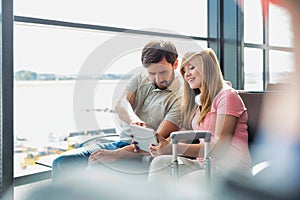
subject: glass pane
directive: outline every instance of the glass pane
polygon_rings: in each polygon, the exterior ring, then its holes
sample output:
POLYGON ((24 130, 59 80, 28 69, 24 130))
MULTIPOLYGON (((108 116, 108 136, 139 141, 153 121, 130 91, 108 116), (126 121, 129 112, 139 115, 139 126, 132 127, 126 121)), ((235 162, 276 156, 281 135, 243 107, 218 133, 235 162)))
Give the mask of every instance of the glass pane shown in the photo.
POLYGON ((271 52, 270 50, 270 68, 269 66, 270 74, 270 83, 283 83, 287 82, 288 79, 291 74, 291 73, 295 71, 294 66, 294 54, 291 52, 276 51, 272 50, 271 52))
POLYGON ((78 29, 64 29, 59 27, 55 27, 36 25, 35 26, 21 23, 17 23, 14 27, 15 30, 14 35, 14 58, 14 67, 15 72, 21 70, 29 70, 40 73, 52 73, 64 75, 65 74, 73 74, 78 72, 82 64, 91 51, 97 47, 100 44, 114 35, 115 34, 103 33, 100 34, 93 31, 82 31, 78 29))
POLYGON ((284 9, 273 4, 270 4, 270 8, 269 12, 270 12, 269 18, 270 16, 269 22, 270 20, 270 45, 275 46, 279 46, 292 47, 293 45, 293 34, 292 30, 291 17, 288 11, 284 9))
POLYGON ((244 89, 250 91, 262 91, 263 89, 263 51, 259 49, 248 48, 244 48, 244 64, 245 82, 244 89))
POLYGON ((263 42, 263 26, 262 9, 261 0, 244 0, 244 41, 247 43, 253 43, 262 44, 263 42))
POLYGON ((81 23, 135 29, 141 29, 156 28, 168 30, 182 34, 189 35, 207 37, 207 0, 191 0, 186 3, 179 0, 154 0, 150 1, 130 0, 125 1, 115 0, 84 0, 86 1, 78 0, 25 0, 15 0, 14 7, 14 13, 15 15, 57 20, 81 23))
MULTIPOLYGON (((14 27, 14 70, 15 74, 14 89, 14 123, 15 145, 15 176, 19 176, 40 171, 40 166, 34 165, 34 161, 44 155, 52 154, 55 150, 51 152, 46 150, 47 146, 52 140, 58 143, 49 145, 58 151, 58 146, 64 137, 69 133, 77 129, 73 119, 73 100, 74 80, 87 56, 102 42, 115 35, 106 33, 98 33, 90 31, 84 31, 72 29, 64 29, 57 27, 35 26, 18 23, 14 27)), ((65 148, 65 144, 59 148, 65 148)))

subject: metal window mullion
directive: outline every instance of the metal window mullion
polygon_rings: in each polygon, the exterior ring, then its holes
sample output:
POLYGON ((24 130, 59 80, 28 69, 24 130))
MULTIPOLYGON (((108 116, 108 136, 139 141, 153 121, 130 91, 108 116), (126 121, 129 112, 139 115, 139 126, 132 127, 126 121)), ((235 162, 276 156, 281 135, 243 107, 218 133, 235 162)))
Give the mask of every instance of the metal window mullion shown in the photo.
POLYGON ((1 16, 2 14, 1 23, 1 66, 0 77, 1 83, 1 108, 0 106, 1 113, 0 124, 1 122, 0 131, 1 129, 0 154, 1 158, 0 163, 1 170, 0 179, 0 199, 13 199, 13 144, 13 0, 1 0, 1 16))
POLYGON ((218 14, 219 22, 218 29, 219 27, 218 34, 220 42, 219 49, 219 61, 220 65, 223 75, 225 75, 224 62, 224 50, 225 46, 224 29, 224 0, 220 0, 218 4, 218 14))
MULTIPOLYGON (((238 29, 237 36, 237 54, 238 52, 237 59, 237 71, 238 77, 237 75, 238 81, 237 79, 238 85, 238 89, 243 90, 244 88, 245 81, 244 64, 244 16, 243 12, 240 11, 238 6, 236 7, 237 11, 237 31, 238 29)), ((240 3, 240 9, 243 10, 244 10, 244 0, 241 0, 240 3)))
POLYGON ((208 32, 208 47, 213 48, 218 58, 220 59, 221 56, 220 55, 221 50, 220 46, 221 42, 220 37, 220 26, 221 22, 220 13, 220 4, 221 0, 207 0, 207 5, 208 13, 207 11, 208 17, 208 24, 207 22, 208 28, 207 26, 208 32))
POLYGON ((266 6, 267 7, 263 8, 263 44, 265 45, 265 49, 263 51, 263 90, 266 90, 268 84, 270 80, 270 76, 269 61, 270 50, 269 37, 269 2, 266 0, 262 0, 265 1, 262 6, 266 6))
POLYGON ((111 32, 119 33, 123 32, 127 32, 132 34, 143 35, 157 36, 174 38, 185 39, 202 40, 206 41, 209 40, 208 38, 195 36, 182 35, 178 34, 166 33, 150 31, 142 30, 129 29, 117 27, 106 26, 87 24, 71 22, 61 21, 57 20, 45 19, 29 17, 21 16, 14 16, 14 21, 16 22, 34 24, 41 25, 45 25, 56 26, 74 28, 90 30, 95 30, 111 32))

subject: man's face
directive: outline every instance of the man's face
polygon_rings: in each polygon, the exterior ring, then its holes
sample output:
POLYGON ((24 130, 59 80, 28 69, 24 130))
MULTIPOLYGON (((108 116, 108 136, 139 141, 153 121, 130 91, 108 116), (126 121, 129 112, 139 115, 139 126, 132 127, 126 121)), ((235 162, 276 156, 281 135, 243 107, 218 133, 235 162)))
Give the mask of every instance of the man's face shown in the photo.
POLYGON ((172 81, 174 77, 174 73, 172 64, 168 63, 166 59, 164 57, 160 62, 152 64, 150 64, 147 68, 147 69, 149 76, 151 82, 156 85, 156 87, 162 90, 166 89, 170 84, 172 81))

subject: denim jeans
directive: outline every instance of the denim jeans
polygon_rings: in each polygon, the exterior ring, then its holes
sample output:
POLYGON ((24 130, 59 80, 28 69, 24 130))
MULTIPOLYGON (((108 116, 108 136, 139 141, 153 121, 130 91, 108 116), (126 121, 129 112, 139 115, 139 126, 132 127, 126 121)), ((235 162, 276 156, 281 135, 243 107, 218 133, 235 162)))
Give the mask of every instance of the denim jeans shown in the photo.
POLYGON ((83 147, 65 152, 55 159, 52 164, 52 180, 53 182, 57 182, 59 180, 66 178, 65 176, 72 176, 72 172, 76 173, 80 172, 84 172, 85 169, 88 165, 88 159, 91 153, 101 149, 111 150, 115 150, 123 147, 129 145, 129 143, 122 141, 116 141, 118 142, 106 143, 99 143, 95 144, 85 147, 83 147))

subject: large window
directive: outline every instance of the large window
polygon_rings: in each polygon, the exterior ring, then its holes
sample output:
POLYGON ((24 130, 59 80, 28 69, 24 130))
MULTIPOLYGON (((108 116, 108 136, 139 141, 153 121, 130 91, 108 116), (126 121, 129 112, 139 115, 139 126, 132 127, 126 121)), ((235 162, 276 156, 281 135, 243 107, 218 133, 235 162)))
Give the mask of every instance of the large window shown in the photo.
MULTIPOLYGON (((118 123, 113 111, 114 97, 119 94, 122 87, 120 80, 137 67, 141 67, 140 58, 141 45, 134 46, 133 42, 146 41, 156 38, 163 38, 173 41, 178 48, 180 58, 187 50, 198 50, 202 47, 207 47, 207 0, 193 0, 184 3, 180 1, 162 1, 156 0, 149 2, 135 0, 123 1, 107 1, 91 0, 83 1, 71 0, 61 1, 15 0, 14 5, 15 20, 14 25, 14 119, 15 153, 14 176, 18 177, 50 169, 34 164, 38 159, 73 148, 70 136, 111 128, 118 128, 118 123), (84 68, 88 65, 95 54, 96 56, 95 69, 86 72, 84 68), (86 96, 82 95, 80 102, 75 98, 79 91, 89 91, 94 90, 86 96), (122 37, 126 37, 121 42, 115 42, 122 37), (102 48, 106 48, 104 54, 102 48)), ((84 140, 81 136, 77 141, 84 140)))
POLYGON ((34 164, 36 160, 57 150, 65 150, 70 148, 68 137, 74 133, 81 133, 114 127, 118 129, 115 115, 112 111, 115 97, 120 93, 121 81, 130 72, 140 65, 140 51, 145 41, 155 38, 163 38, 173 41, 179 49, 179 58, 187 51, 209 46, 215 50, 220 62, 226 80, 231 80, 235 88, 256 91, 264 91, 268 83, 275 83, 284 82, 293 70, 293 41, 290 18, 289 14, 283 9, 270 4, 265 4, 266 8, 262 7, 261 0, 247 0, 241 1, 223 0, 219 1, 191 0, 185 2, 177 0, 162 0, 144 1, 136 0, 120 1, 88 0, 84 1, 76 0, 53 0, 49 1, 31 0, 14 0, 14 103, 14 114, 15 160, 14 173, 16 177, 45 170, 45 168, 34 164), (89 97, 83 96, 82 101, 77 106, 76 97, 78 88, 83 91, 93 90, 89 97), (90 59, 96 55, 96 60, 91 65, 95 71, 88 72, 84 71, 84 67, 90 64, 90 59), (120 36, 127 38, 124 43, 115 43, 120 36), (243 2, 238 7, 236 2, 243 2), (134 46, 136 41, 138 45, 134 46), (95 120, 86 120, 91 118, 95 120))
POLYGON ((263 8, 260 0, 244 0, 244 40, 245 44, 244 55, 244 65, 245 77, 244 90, 255 90, 260 91, 265 90, 269 83, 285 83, 289 76, 294 70, 294 60, 292 52, 293 37, 291 23, 291 19, 289 13, 281 7, 271 4, 263 4, 267 7, 263 8))

